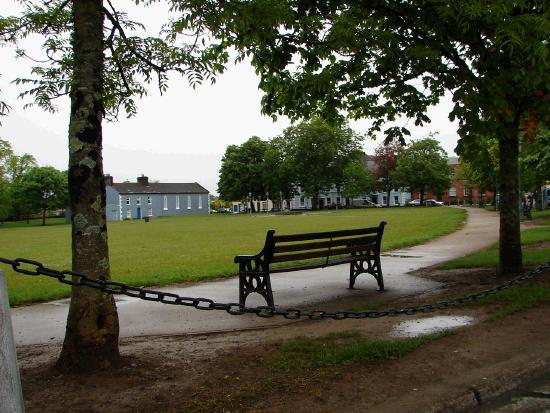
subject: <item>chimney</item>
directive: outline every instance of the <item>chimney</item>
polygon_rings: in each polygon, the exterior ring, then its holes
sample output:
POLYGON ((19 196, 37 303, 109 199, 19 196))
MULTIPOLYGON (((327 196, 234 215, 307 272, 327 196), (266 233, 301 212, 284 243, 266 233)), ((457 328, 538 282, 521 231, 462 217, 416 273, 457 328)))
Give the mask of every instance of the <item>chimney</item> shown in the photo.
POLYGON ((137 179, 137 182, 145 186, 149 185, 148 184, 148 177, 142 174, 140 178, 139 176, 137 179))
POLYGON ((112 186, 113 184, 113 177, 109 174, 105 174, 104 177, 105 185, 108 186, 112 186))

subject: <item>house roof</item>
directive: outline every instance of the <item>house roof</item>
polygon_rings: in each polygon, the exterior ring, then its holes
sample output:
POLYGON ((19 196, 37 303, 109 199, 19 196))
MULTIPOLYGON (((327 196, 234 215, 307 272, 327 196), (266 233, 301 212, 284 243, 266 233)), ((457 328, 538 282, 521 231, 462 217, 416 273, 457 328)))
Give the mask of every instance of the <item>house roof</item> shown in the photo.
POLYGON ((113 183, 113 187, 121 194, 183 194, 181 193, 190 194, 207 194, 210 192, 196 182, 192 183, 149 183, 146 185, 139 183, 123 182, 125 183, 113 183))

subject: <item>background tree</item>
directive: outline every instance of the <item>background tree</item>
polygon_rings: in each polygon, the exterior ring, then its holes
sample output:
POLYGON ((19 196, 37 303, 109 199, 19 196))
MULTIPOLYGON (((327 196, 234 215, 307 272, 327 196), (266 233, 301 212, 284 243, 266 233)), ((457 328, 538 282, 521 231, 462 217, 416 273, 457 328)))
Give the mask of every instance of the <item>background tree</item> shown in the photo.
POLYGON ((10 202, 9 189, 8 182, 0 175, 0 223, 7 219, 9 215, 10 211, 10 202))
POLYGON ((260 139, 259 137, 254 136, 239 146, 235 145, 228 146, 224 155, 220 171, 220 178, 218 184, 218 191, 222 199, 238 200, 247 199, 250 195, 255 199, 262 199, 267 193, 265 176, 267 172, 265 162, 265 154, 269 147, 269 143, 260 139))
POLYGON ((12 193, 21 176, 27 172, 33 167, 37 166, 36 161, 33 156, 29 154, 17 155, 14 153, 10 143, 0 139, 0 178, 2 189, 0 199, 0 219, 5 219, 9 217, 12 219, 20 219, 24 212, 28 215, 31 211, 26 211, 20 203, 14 201, 14 197, 12 193))
POLYGON ((460 156, 460 167, 458 173, 458 177, 462 179, 466 179, 474 183, 478 188, 479 192, 489 190, 494 192, 493 204, 496 205, 496 195, 498 191, 499 161, 499 147, 497 139, 481 135, 475 139, 463 140, 457 146, 456 151, 460 156))
POLYGON ((390 207, 390 192, 395 186, 392 178, 392 174, 396 166, 397 158, 401 149, 401 145, 397 142, 394 141, 390 143, 379 145, 375 150, 374 161, 376 165, 376 168, 374 172, 374 176, 377 189, 386 192, 387 206, 390 207))
POLYGON ((212 211, 216 211, 221 208, 229 208, 231 207, 231 203, 230 201, 226 201, 217 197, 215 197, 211 196, 210 201, 210 208, 212 211))
MULTIPOLYGON (((43 37, 44 59, 45 63, 34 67, 32 78, 17 79, 18 83, 27 89, 21 95, 34 98, 34 102, 49 112, 56 110, 55 99, 69 95, 71 100, 69 127, 69 157, 68 174, 72 228, 72 269, 97 278, 110 280, 107 228, 105 214, 105 193, 102 158, 102 123, 104 116, 116 119, 121 109, 131 116, 136 113, 135 99, 147 94, 146 84, 156 81, 161 92, 167 88, 168 72, 173 71, 187 77, 192 86, 213 78, 226 59, 226 53, 214 46, 200 50, 201 31, 194 30, 189 38, 165 31, 162 36, 148 36, 142 24, 129 20, 127 15, 118 11, 110 0, 71 0, 29 0, 21 3, 22 11, 18 17, 0 17, 0 43, 16 44, 18 56, 28 56, 20 44, 27 36, 36 35, 43 37)), ((113 297, 98 290, 83 288, 73 288, 65 338, 57 367, 68 370, 89 370, 107 367, 119 362, 118 339, 118 318, 113 297)), ((156 7, 158 2, 138 1, 137 5, 156 7)))
POLYGON ((370 193, 372 189, 372 178, 366 164, 361 160, 355 160, 347 164, 343 171, 344 180, 343 183, 343 192, 346 199, 346 205, 351 207, 353 198, 362 195, 370 193))
POLYGON ((267 114, 285 114, 294 119, 315 114, 330 119, 346 115, 352 118, 374 118, 371 134, 377 134, 387 122, 386 139, 403 138, 409 131, 392 123, 398 116, 406 116, 420 126, 429 121, 426 111, 429 106, 437 103, 447 90, 453 95, 454 107, 450 113, 450 120, 458 119, 460 140, 468 140, 484 134, 498 138, 500 165, 500 273, 516 273, 522 270, 518 207, 518 139, 522 124, 528 124, 532 134, 539 120, 549 117, 550 79, 550 7, 547 1, 516 0, 462 2, 453 0, 397 1, 380 0, 368 2, 291 0, 286 2, 271 2, 263 0, 182 0, 177 3, 183 15, 177 23, 184 27, 208 27, 229 47, 237 47, 241 52, 240 58, 251 55, 253 65, 261 76, 260 87, 265 93, 261 103, 267 114))
POLYGON ((0 221, 7 219, 10 209, 9 184, 8 185, 7 165, 9 157, 13 154, 11 147, 8 142, 0 139, 0 221))
POLYGON ((16 181, 13 186, 12 195, 16 203, 22 205, 23 209, 34 213, 40 211, 42 216, 42 226, 46 226, 46 212, 52 210, 66 208, 68 199, 67 174, 52 167, 33 167, 16 181))
POLYGON ((536 205, 537 209, 542 209, 542 187, 546 182, 550 181, 550 130, 546 125, 540 128, 532 141, 525 140, 523 143, 520 156, 521 174, 521 178, 524 191, 531 192, 535 194, 536 205))
POLYGON ((316 210, 319 206, 319 192, 330 190, 334 186, 340 189, 344 182, 343 172, 346 166, 355 159, 360 151, 361 143, 363 138, 346 125, 342 126, 332 126, 318 117, 310 121, 304 122, 286 129, 281 136, 280 140, 285 158, 291 166, 295 184, 302 188, 305 194, 312 198, 312 208, 316 210))
POLYGON ((436 140, 430 138, 426 138, 418 141, 414 141, 399 154, 396 167, 392 175, 392 179, 395 184, 400 187, 407 187, 412 192, 419 192, 421 205, 423 204, 425 192, 428 191, 438 195, 450 186, 451 182, 450 178, 451 170, 448 164, 446 152, 441 148, 436 140))
POLYGON ((294 196, 296 190, 295 179, 293 172, 293 166, 292 162, 286 155, 284 141, 281 137, 274 137, 270 142, 265 154, 264 179, 266 187, 271 195, 270 197, 277 206, 278 209, 282 209, 282 200, 288 200, 294 196))

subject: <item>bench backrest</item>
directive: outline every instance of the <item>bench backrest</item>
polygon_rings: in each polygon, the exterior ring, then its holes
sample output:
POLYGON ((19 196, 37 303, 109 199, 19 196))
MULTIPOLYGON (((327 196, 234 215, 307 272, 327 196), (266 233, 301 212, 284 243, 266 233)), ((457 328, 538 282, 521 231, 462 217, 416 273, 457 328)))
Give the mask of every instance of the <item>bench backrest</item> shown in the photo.
POLYGON ((276 235, 274 230, 268 231, 264 250, 266 263, 296 263, 297 269, 307 267, 313 268, 337 263, 347 260, 352 260, 353 256, 371 251, 379 255, 381 240, 386 222, 381 222, 379 226, 375 227, 357 229, 288 235, 276 235))

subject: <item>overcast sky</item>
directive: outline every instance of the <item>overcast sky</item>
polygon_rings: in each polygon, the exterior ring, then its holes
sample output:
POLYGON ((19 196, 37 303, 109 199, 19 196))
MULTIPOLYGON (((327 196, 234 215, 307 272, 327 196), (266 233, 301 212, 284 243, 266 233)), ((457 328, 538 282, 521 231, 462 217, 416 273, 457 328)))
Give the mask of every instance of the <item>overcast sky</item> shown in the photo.
MULTIPOLYGON (((115 123, 104 122, 104 172, 113 175, 115 182, 134 179, 143 173, 151 179, 163 182, 198 182, 213 193, 217 192, 217 183, 221 159, 227 146, 231 144, 241 144, 252 136, 256 135, 266 140, 279 134, 291 123, 284 117, 273 123, 272 118, 261 115, 260 101, 262 94, 257 87, 258 79, 249 63, 231 64, 214 85, 203 85, 194 90, 183 79, 173 76, 167 93, 162 96, 152 87, 148 96, 138 103, 138 116, 115 123)), ((46 113, 37 108, 23 109, 24 101, 17 99, 17 94, 23 89, 10 83, 14 78, 28 76, 31 64, 15 57, 12 49, 0 48, 0 87, 2 99, 7 101, 13 108, 8 117, 1 118, 0 138, 9 141, 17 154, 30 153, 37 159, 40 165, 49 165, 66 170, 68 161, 67 135, 69 115, 68 108, 68 98, 59 102, 59 112, 55 114, 46 113)), ((440 105, 430 110, 431 124, 422 128, 409 125, 414 140, 425 137, 431 132, 438 132, 442 147, 452 156, 457 140, 456 123, 451 123, 448 118, 451 102, 448 96, 440 105)), ((363 134, 368 128, 369 121, 350 122, 351 128, 363 134)), ((371 154, 382 139, 365 142, 365 151, 371 154)), ((402 120, 396 124, 403 126, 407 120, 402 120)), ((3 5, 13 0, 2 0, 3 5)), ((15 12, 9 9, 3 15, 15 12)))

